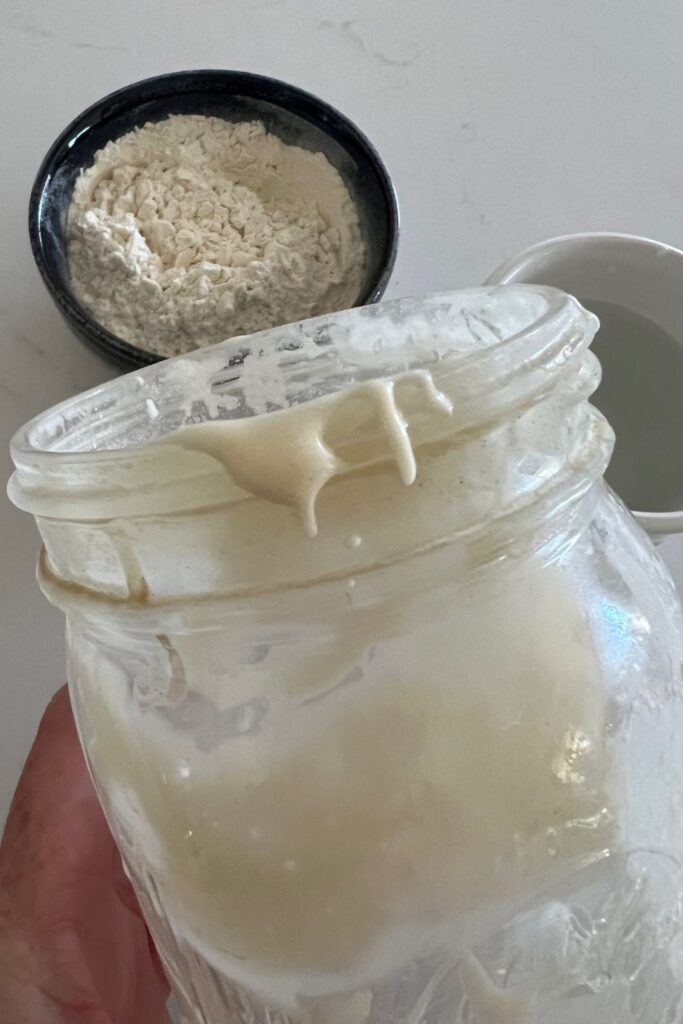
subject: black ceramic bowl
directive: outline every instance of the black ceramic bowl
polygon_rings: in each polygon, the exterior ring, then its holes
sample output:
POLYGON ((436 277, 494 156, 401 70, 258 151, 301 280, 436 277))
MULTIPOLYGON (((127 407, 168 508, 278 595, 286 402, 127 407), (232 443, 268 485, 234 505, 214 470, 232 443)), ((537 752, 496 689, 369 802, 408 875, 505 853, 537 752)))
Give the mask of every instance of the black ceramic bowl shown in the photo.
POLYGON ((375 148, 353 123, 329 105, 301 89, 270 78, 239 71, 201 70, 172 73, 148 79, 119 89, 87 109, 66 128, 50 148, 41 165, 31 193, 29 209, 29 235, 36 264, 57 307, 76 333, 122 368, 131 369, 159 361, 159 357, 115 336, 98 324, 76 298, 71 289, 65 250, 65 224, 74 184, 81 169, 92 164, 96 152, 109 141, 146 122, 160 120, 173 113, 200 113, 237 121, 257 119, 286 142, 324 153, 341 175, 357 207, 368 256, 365 281, 355 305, 361 306, 377 301, 385 292, 396 257, 399 229, 398 204, 391 180, 375 148))

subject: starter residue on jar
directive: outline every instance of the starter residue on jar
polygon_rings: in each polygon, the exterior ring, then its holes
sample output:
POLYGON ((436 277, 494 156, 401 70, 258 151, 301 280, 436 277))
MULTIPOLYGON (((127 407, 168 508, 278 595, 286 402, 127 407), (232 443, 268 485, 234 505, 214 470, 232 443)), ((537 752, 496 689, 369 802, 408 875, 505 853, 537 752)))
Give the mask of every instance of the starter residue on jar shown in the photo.
POLYGON ((394 460, 403 483, 409 485, 415 482, 417 467, 408 427, 409 409, 415 410, 424 418, 436 419, 436 436, 443 435, 453 407, 451 402, 435 385, 429 371, 415 370, 392 378, 367 381, 292 408, 250 418, 209 422, 184 427, 166 436, 160 442, 202 452, 220 461, 235 483, 251 494, 275 503, 289 506, 297 511, 307 534, 315 538, 318 529, 315 511, 316 498, 321 490, 334 476, 390 458, 394 460), (362 435, 365 428, 377 438, 362 435))

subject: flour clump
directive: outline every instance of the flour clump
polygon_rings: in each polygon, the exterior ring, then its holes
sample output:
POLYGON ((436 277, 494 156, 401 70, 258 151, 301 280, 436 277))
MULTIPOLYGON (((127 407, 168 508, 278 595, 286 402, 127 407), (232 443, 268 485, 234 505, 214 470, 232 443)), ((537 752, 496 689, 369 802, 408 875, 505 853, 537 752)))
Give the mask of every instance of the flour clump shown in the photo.
POLYGON ((365 271, 365 248, 355 205, 339 173, 324 156, 284 142, 257 121, 235 123, 200 115, 173 115, 160 122, 148 123, 105 145, 76 182, 68 220, 68 264, 74 292, 96 320, 115 335, 165 358, 238 335, 353 306, 359 297, 365 271))

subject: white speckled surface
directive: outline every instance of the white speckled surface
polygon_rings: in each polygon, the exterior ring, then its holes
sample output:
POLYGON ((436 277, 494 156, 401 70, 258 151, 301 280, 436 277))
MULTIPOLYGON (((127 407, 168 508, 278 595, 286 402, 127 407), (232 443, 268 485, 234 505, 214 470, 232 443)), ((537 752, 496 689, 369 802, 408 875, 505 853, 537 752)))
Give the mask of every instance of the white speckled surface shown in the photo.
MULTIPOLYGON (((65 124, 88 104, 121 85, 155 73, 194 67, 233 67, 279 76, 316 92, 356 120, 378 146, 396 181, 404 220, 400 253, 389 295, 411 294, 478 283, 507 255, 539 239, 570 231, 608 229, 654 236, 683 248, 681 185, 683 138, 675 119, 683 86, 683 5, 674 0, 480 0, 476 3, 433 0, 168 0, 162 6, 123 0, 94 6, 90 0, 4 0, 0 7, 0 39, 4 84, 0 154, 4 205, 0 249, 0 476, 9 475, 8 440, 15 427, 45 407, 109 377, 113 371, 68 334, 33 268, 25 226, 29 187, 45 150, 65 124)), ((1 822, 43 707, 64 676, 61 617, 44 602, 32 578, 37 542, 32 522, 0 498, 0 558, 5 586, 0 621, 0 818, 1 822)), ((663 551, 683 585, 683 542, 667 541, 663 551)))

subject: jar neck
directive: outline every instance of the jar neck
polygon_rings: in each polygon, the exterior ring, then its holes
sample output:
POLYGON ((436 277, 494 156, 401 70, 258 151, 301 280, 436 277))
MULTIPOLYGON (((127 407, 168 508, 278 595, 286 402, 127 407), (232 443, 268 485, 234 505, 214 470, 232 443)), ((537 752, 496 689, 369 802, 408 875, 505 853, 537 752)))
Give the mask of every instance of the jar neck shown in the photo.
POLYGON ((520 287, 459 293, 422 300, 404 300, 241 340, 240 364, 233 366, 235 342, 127 379, 136 413, 123 416, 126 378, 32 424, 15 443, 17 470, 10 492, 15 502, 36 513, 47 551, 46 571, 55 579, 114 601, 159 604, 191 598, 254 593, 368 572, 438 545, 494 533, 504 521, 524 532, 523 516, 553 500, 559 506, 589 489, 605 468, 611 449, 611 430, 586 400, 599 381, 598 361, 586 350, 598 323, 572 299, 553 290, 520 287), (307 478, 309 452, 333 459, 333 469, 316 492, 315 515, 320 534, 312 539, 302 527, 300 511, 271 485, 275 474, 286 489, 290 465, 307 478), (77 436, 89 419, 102 432, 102 405, 109 401, 111 425, 140 436, 144 444, 127 450, 76 451, 77 436), (198 441, 196 419, 212 419, 212 431, 232 452, 232 462, 198 441), (56 420, 77 425, 64 431, 47 452, 37 444, 56 420), (166 406, 176 389, 193 415, 178 422, 178 399, 166 406), (157 411, 143 431, 138 421, 152 401, 157 411), (290 429, 298 418, 314 424, 312 434, 290 429), (271 492, 252 482, 260 464, 271 492), (388 388, 393 405, 388 411, 376 397, 388 388), (405 472, 407 456, 414 459, 415 478, 405 472), (234 471, 236 449, 247 476, 234 471), (272 454, 282 436, 288 440, 274 461, 272 454), (174 435, 166 429, 170 422, 185 428, 174 435), (306 436, 308 449, 297 448, 297 439, 306 436))

